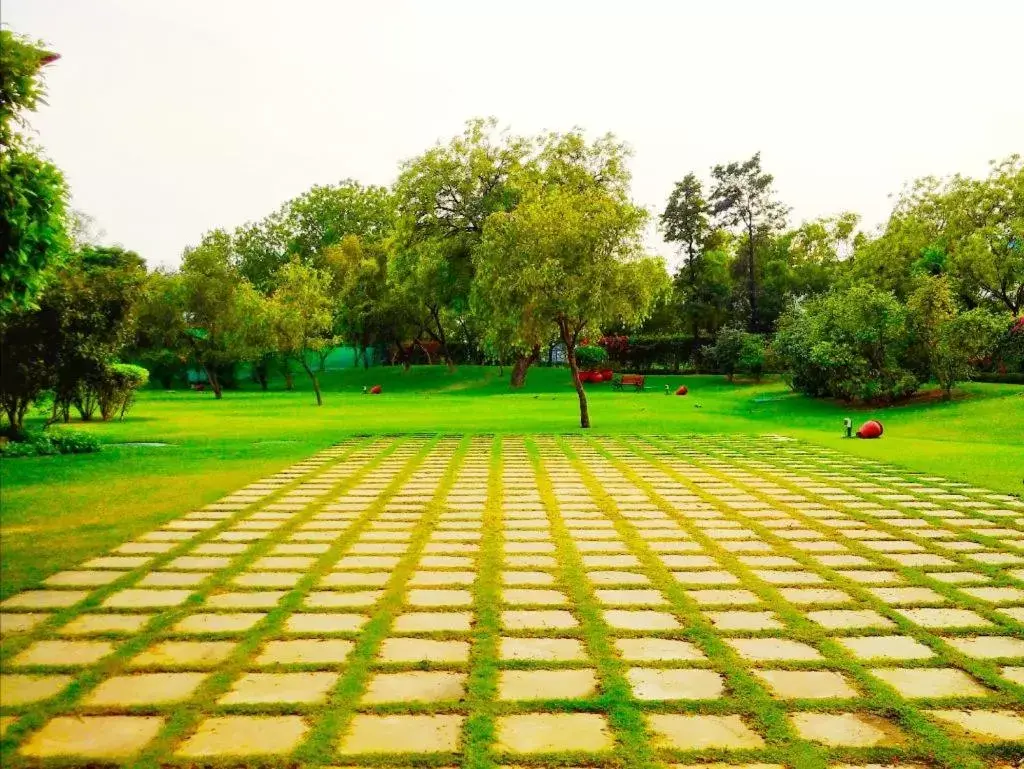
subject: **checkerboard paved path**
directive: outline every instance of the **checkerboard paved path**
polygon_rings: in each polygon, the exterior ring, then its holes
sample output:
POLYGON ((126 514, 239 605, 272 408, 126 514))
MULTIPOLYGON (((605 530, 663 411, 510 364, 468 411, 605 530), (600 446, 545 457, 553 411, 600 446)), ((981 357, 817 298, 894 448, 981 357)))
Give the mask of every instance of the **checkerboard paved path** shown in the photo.
POLYGON ((0 603, 3 640, 0 670, 5 765, 120 763, 137 767, 203 763, 339 765, 345 764, 681 766, 717 760, 741 766, 940 765, 963 767, 1008 765, 1024 756, 1024 503, 1013 497, 770 437, 405 437, 353 438, 45 581, 0 603))

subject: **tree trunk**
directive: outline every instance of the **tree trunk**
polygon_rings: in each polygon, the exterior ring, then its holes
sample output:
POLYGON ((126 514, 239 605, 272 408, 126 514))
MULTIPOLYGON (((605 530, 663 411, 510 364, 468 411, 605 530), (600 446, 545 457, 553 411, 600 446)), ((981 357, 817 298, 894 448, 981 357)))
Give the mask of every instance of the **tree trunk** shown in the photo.
POLYGON ((539 344, 534 346, 528 355, 524 355, 518 356, 513 366, 510 382, 510 386, 518 389, 524 385, 529 367, 539 359, 541 349, 539 344))
POLYGON ((316 399, 317 406, 322 406, 322 396, 320 387, 316 373, 308 364, 304 358, 302 364, 312 382, 316 399))
POLYGON ((318 359, 318 372, 322 373, 326 371, 326 361, 330 354, 334 348, 328 348, 328 349, 317 351, 318 359))
POLYGON ((447 365, 449 372, 454 372, 456 368, 449 351, 446 336, 440 318, 440 312, 439 308, 429 308, 430 314, 437 328, 436 332, 428 327, 426 329, 431 337, 439 343, 441 354, 447 365))
POLYGON ((757 333, 759 329, 759 323, 756 292, 755 253, 754 229, 751 223, 748 227, 748 248, 749 252, 748 263, 748 279, 747 281, 748 299, 750 307, 750 326, 749 330, 754 333, 757 333))
POLYGON ((578 366, 575 353, 575 341, 569 331, 567 322, 559 319, 559 325, 562 335, 562 339, 566 349, 566 355, 572 376, 574 386, 578 396, 580 412, 580 427, 586 429, 591 428, 586 394, 580 379, 578 366))
POLYGON ((209 382, 213 390, 215 398, 218 400, 222 398, 222 388, 214 368, 204 364, 204 370, 207 376, 209 382))

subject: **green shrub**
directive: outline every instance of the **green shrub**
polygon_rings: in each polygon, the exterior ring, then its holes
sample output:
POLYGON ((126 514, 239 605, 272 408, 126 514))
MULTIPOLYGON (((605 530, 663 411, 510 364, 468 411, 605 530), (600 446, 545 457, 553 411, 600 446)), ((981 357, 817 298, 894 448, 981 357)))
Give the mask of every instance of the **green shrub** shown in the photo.
POLYGON ((765 341, 762 335, 750 333, 740 329, 727 327, 720 330, 710 353, 711 357, 719 371, 727 376, 730 382, 736 373, 747 373, 759 381, 764 371, 766 358, 765 341))
POLYGON ((912 395, 921 384, 921 376, 914 371, 913 334, 907 311, 894 295, 867 285, 858 285, 844 291, 838 291, 810 300, 801 306, 790 309, 781 316, 772 349, 773 357, 783 365, 787 380, 794 389, 816 397, 826 396, 837 397, 847 401, 892 401, 912 395))
POLYGON ((147 369, 137 365, 122 363, 114 363, 106 366, 96 386, 96 395, 102 419, 109 422, 116 414, 122 419, 133 403, 136 391, 149 381, 149 373, 147 369))
POLYGON ((593 368, 600 365, 608 360, 608 353, 603 347, 596 345, 581 345, 577 347, 575 352, 578 366, 583 369, 593 368))
POLYGON ((92 435, 73 431, 64 430, 57 432, 26 431, 0 441, 0 455, 6 458, 41 456, 49 456, 61 454, 74 454, 98 452, 101 448, 100 442, 92 435))

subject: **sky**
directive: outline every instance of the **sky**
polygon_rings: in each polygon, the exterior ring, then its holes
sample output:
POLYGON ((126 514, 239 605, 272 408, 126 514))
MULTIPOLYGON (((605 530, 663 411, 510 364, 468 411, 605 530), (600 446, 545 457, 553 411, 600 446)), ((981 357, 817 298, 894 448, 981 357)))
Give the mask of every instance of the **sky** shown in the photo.
MULTIPOLYGON (((206 230, 257 220, 313 185, 353 178, 365 184, 391 184, 401 162, 460 132, 467 118, 492 115, 516 134, 581 127, 595 136, 611 131, 632 146, 633 197, 657 215, 675 183, 691 170, 706 179, 711 165, 747 158, 759 150, 794 223, 847 210, 859 212, 868 230, 883 224, 901 186, 920 175, 985 174, 988 161, 1024 150, 1024 104, 1018 31, 1024 27, 1024 4, 1010 0, 813 2, 529 0, 507 2, 303 0, 4 0, 0 20, 12 30, 44 41, 63 58, 47 69, 48 104, 30 119, 37 139, 70 182, 74 207, 92 217, 103 241, 136 250, 152 265, 174 266, 206 230)), ((648 247, 672 260, 673 250, 651 227, 648 247)))

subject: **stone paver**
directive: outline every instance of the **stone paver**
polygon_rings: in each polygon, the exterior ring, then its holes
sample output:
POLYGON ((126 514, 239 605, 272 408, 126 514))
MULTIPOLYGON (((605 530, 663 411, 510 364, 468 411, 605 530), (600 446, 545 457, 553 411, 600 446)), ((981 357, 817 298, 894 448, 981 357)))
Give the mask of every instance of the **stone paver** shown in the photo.
POLYGON ((891 766, 924 766, 936 727, 950 736, 942 761, 983 765, 991 755, 1020 757, 1024 720, 1016 699, 1024 678, 1024 502, 1013 497, 773 436, 354 437, 129 541, 66 567, 0 604, 2 725, 11 736, 13 769, 52 758, 65 767, 131 762, 142 752, 148 764, 274 762, 291 764, 458 765, 472 748, 474 765, 560 764, 647 763, 604 697, 616 691, 619 714, 647 724, 655 763, 708 769, 728 751, 746 751, 728 766, 767 769, 806 759, 806 747, 761 733, 761 724, 787 720, 796 736, 816 743, 826 766, 843 768, 859 750, 882 748, 891 766), (867 706, 872 687, 849 668, 853 662, 920 717, 895 725, 867 706), (673 751, 710 751, 678 765, 673 751), (493 732, 473 726, 482 712, 493 720, 493 732))

